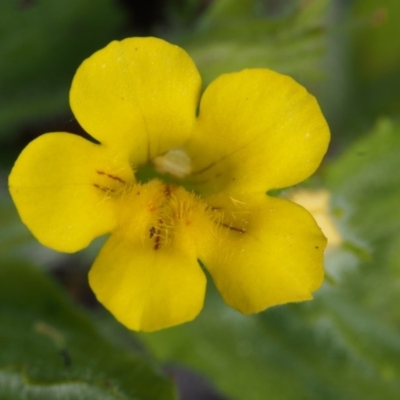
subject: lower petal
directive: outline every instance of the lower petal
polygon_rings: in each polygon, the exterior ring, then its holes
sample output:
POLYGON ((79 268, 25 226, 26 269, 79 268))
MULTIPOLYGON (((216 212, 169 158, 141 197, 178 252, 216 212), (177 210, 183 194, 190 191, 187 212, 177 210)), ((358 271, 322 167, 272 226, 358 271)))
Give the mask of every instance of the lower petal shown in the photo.
POLYGON ((74 252, 86 247, 94 238, 111 231, 116 223, 115 208, 112 196, 119 184, 133 180, 133 173, 128 164, 118 160, 109 153, 104 146, 95 144, 75 135, 64 133, 54 133, 43 135, 31 142, 20 155, 14 166, 9 178, 9 189, 22 220, 41 243, 58 251, 74 252))
POLYGON ((208 249, 200 257, 211 274, 226 303, 243 313, 252 313, 261 311, 273 305, 312 299, 312 292, 322 284, 323 276, 323 252, 326 245, 326 240, 313 218, 305 209, 286 200, 264 196, 244 198, 215 197, 209 200, 214 207, 224 210, 225 220, 221 228, 219 241, 213 241, 208 249))
POLYGON ((202 308, 205 294, 206 279, 197 261, 196 255, 173 247, 154 249, 153 245, 144 243, 139 240, 135 242, 128 240, 117 232, 111 236, 102 249, 89 274, 89 282, 98 299, 118 320, 129 328, 135 330, 152 331, 168 327, 192 320, 196 317, 202 308))

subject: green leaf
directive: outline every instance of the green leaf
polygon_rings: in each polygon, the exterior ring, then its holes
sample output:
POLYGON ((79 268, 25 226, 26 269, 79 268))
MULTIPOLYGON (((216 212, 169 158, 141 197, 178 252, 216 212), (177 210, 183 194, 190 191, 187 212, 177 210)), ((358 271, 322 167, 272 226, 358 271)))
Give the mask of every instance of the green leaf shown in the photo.
POLYGON ((321 59, 325 49, 324 21, 328 2, 324 0, 316 0, 301 3, 296 10, 284 18, 279 19, 269 18, 259 13, 256 3, 230 0, 213 3, 193 34, 183 39, 175 38, 189 53, 196 63, 206 84, 221 74, 246 68, 270 68, 293 76, 302 81, 313 81, 320 79, 323 75, 321 64, 321 59))
POLYGON ((398 172, 400 168, 400 125, 386 119, 382 119, 371 133, 361 139, 352 146, 328 169, 327 178, 329 184, 332 189, 335 200, 334 207, 343 209, 347 212, 345 216, 355 233, 373 245, 380 254, 384 255, 390 242, 399 237, 400 233, 400 176, 398 172))
POLYGON ((334 207, 343 209, 342 228, 350 232, 369 247, 372 257, 372 262, 362 264, 363 279, 353 289, 360 301, 369 306, 375 312, 379 314, 383 310, 388 322, 394 327, 400 323, 400 310, 392 305, 400 303, 400 292, 397 288, 400 283, 398 249, 400 241, 400 176, 398 172, 400 168, 400 124, 383 118, 372 131, 352 146, 328 169, 327 180, 332 190, 334 207))
POLYGON ((203 23, 217 22, 220 20, 226 19, 228 17, 238 17, 246 15, 251 15, 254 6, 253 2, 249 2, 238 0, 221 0, 212 3, 207 10, 206 14, 203 17, 203 23))
POLYGON ((57 113, 68 113, 68 94, 71 81, 76 69, 85 58, 114 39, 123 20, 122 11, 117 8, 112 0, 101 0, 94 2, 75 0, 64 2, 53 0, 43 0, 39 1, 0 1, 0 79, 0 135, 10 135, 26 121, 35 121, 53 116, 57 113))
POLYGON ((355 61, 357 65, 359 73, 364 77, 368 77, 381 75, 392 72, 397 72, 400 65, 400 42, 392 39, 398 34, 398 25, 400 18, 400 3, 396 0, 382 0, 378 2, 374 0, 355 0, 352 5, 352 14, 353 20, 358 21, 359 25, 358 29, 354 31, 355 51, 355 61))
POLYGON ((351 12, 352 22, 356 22, 357 29, 353 29, 353 33, 350 37, 353 41, 352 51, 353 71, 352 79, 357 87, 358 96, 354 101, 363 108, 366 115, 374 118, 383 114, 396 113, 399 108, 400 100, 400 76, 399 72, 400 66, 400 41, 392 39, 398 36, 400 17, 400 2, 396 0, 382 0, 378 2, 374 0, 356 0, 352 5, 351 12))
POLYGON ((0 399, 25 399, 29 400, 104 399, 171 400, 175 398, 173 385, 156 364, 135 350, 136 346, 133 341, 124 345, 111 341, 98 330, 88 317, 71 304, 57 287, 38 270, 26 264, 3 259, 0 266, 0 377, 0 399))

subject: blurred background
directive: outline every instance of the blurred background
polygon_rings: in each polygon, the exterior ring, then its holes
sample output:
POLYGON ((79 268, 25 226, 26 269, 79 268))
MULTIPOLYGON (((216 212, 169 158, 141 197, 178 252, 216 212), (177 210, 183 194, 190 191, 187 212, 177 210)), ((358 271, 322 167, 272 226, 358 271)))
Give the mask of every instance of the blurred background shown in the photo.
POLYGON ((400 391, 400 124, 400 1, 393 0, 73 0, 1 0, 0 7, 0 399, 163 399, 330 400, 398 399, 400 391), (254 316, 243 316, 224 305, 210 280, 205 308, 194 322, 151 334, 133 334, 122 327, 97 304, 87 284, 87 272, 103 240, 99 239, 85 251, 72 255, 59 254, 39 245, 19 219, 7 190, 7 177, 19 153, 32 139, 46 132, 59 131, 84 134, 68 106, 68 89, 77 68, 85 58, 111 41, 131 36, 158 36, 183 47, 195 61, 206 85, 222 73, 253 67, 270 68, 294 77, 316 96, 331 128, 332 140, 328 155, 317 174, 301 187, 307 191, 304 206, 323 217, 320 223, 330 240, 326 256, 327 280, 312 302, 276 307, 254 316))

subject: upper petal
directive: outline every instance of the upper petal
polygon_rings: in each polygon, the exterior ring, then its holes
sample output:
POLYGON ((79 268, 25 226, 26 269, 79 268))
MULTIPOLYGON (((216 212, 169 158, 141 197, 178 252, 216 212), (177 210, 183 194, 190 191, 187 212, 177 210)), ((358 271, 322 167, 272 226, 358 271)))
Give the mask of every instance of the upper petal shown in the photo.
POLYGON ((52 133, 43 135, 31 142, 22 152, 16 162, 9 177, 9 189, 22 220, 42 244, 59 251, 74 252, 86 247, 94 238, 111 231, 116 223, 115 209, 112 194, 121 183, 133 181, 133 173, 127 162, 121 161, 103 146, 97 145, 75 135, 64 133, 52 133))
POLYGON ((75 116, 85 130, 102 143, 112 146, 122 153, 127 154, 134 165, 141 164, 158 155, 185 142, 190 134, 195 118, 201 82, 199 74, 193 62, 185 51, 160 39, 152 38, 130 38, 119 42, 114 41, 85 60, 76 72, 70 92, 70 104, 75 116))
POLYGON ((252 191, 263 191, 290 186, 304 180, 316 170, 326 152, 330 136, 328 127, 315 98, 290 77, 265 69, 248 69, 240 72, 222 75, 210 84, 203 95, 200 106, 200 113, 194 129, 194 133, 184 148, 192 160, 193 179, 202 193, 213 193, 225 190, 229 192, 252 191))
POLYGON ((312 299, 312 292, 322 284, 323 276, 323 252, 326 245, 326 240, 321 231, 309 213, 301 207, 286 200, 262 196, 229 198, 221 196, 208 199, 214 207, 224 211, 224 222, 220 229, 219 240, 210 241, 208 248, 203 250, 199 257, 210 272, 218 289, 227 303, 243 313, 251 313, 263 310, 267 307, 288 302, 312 299))
POLYGON ((153 331, 189 321, 197 316, 203 305, 206 283, 206 279, 197 261, 196 255, 183 246, 155 249, 150 241, 129 240, 124 231, 120 230, 112 234, 103 247, 92 268, 89 275, 90 284, 98 299, 118 320, 129 328, 135 330, 153 331))

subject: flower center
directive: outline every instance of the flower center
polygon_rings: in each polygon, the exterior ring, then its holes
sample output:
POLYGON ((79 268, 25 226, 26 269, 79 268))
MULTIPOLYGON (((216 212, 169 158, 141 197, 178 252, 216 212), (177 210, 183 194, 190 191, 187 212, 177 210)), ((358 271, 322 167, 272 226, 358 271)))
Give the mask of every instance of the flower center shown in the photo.
POLYGON ((206 235, 211 234, 210 230, 214 230, 221 220, 220 211, 212 209, 207 203, 198 196, 177 185, 163 182, 156 178, 144 184, 137 183, 125 187, 122 192, 117 198, 118 230, 124 232, 124 236, 134 240, 138 240, 156 250, 169 248, 179 241, 191 242, 190 246, 196 246, 194 239, 200 229, 206 235))
MULTIPOLYGON (((246 204, 228 196, 220 195, 204 198, 178 184, 165 182, 156 177, 145 182, 126 182, 118 176, 104 171, 96 171, 96 181, 92 186, 104 193, 105 199, 115 202, 117 221, 115 233, 121 235, 121 240, 138 241, 156 251, 163 249, 172 249, 179 243, 186 242, 188 247, 196 248, 203 238, 217 237, 221 234, 243 235, 248 227, 248 212, 246 204)), ((173 150, 153 162, 160 171, 181 177, 190 172, 190 159, 182 150, 173 150)))

